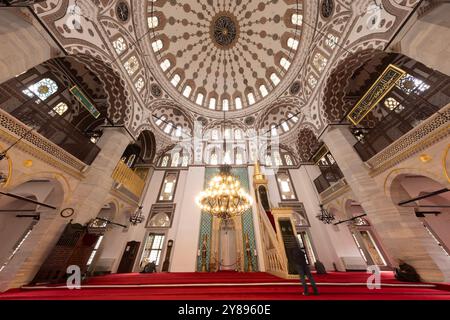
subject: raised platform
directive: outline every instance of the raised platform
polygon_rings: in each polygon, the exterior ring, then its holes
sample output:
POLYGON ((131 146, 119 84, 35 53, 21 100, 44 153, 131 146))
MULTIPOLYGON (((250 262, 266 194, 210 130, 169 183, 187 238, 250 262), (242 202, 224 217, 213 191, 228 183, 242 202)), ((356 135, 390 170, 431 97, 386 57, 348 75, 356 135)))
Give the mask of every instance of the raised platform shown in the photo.
POLYGON ((20 289, 14 289, 0 295, 0 300, 133 300, 450 300, 450 286, 446 284, 408 283, 397 281, 393 276, 392 272, 382 272, 381 289, 371 290, 367 288, 367 279, 369 274, 362 272, 334 272, 323 275, 314 275, 321 295, 317 296, 303 296, 301 287, 298 280, 285 280, 266 273, 257 272, 253 273, 219 272, 217 273, 187 273, 117 274, 95 277, 83 282, 81 290, 69 290, 63 285, 41 286, 24 287, 20 289))

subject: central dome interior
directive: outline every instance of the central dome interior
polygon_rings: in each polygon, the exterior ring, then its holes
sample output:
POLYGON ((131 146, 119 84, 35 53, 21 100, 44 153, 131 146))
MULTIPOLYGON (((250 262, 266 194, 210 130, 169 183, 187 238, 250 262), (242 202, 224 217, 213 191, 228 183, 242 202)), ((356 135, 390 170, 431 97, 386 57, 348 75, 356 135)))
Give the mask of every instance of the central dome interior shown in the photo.
POLYGON ((240 110, 258 104, 273 92, 281 83, 293 63, 300 45, 303 20, 303 6, 301 1, 284 1, 274 0, 269 2, 230 0, 215 2, 211 0, 202 1, 182 0, 159 0, 149 2, 148 17, 154 60, 166 79, 160 81, 168 81, 182 96, 195 106, 217 111, 229 111, 240 110))

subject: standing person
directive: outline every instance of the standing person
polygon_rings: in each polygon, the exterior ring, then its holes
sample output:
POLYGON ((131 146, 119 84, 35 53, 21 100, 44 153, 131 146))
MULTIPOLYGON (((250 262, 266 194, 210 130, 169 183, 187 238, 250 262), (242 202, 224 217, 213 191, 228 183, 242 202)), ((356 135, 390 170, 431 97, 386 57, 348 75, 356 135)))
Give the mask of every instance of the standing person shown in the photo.
POLYGON ((303 295, 309 295, 308 289, 306 281, 306 275, 310 282, 313 289, 314 295, 319 295, 317 288, 314 278, 313 278, 309 267, 306 261, 306 256, 304 251, 297 245, 293 247, 289 248, 291 258, 298 272, 301 281, 303 286, 303 291, 304 289, 303 295))

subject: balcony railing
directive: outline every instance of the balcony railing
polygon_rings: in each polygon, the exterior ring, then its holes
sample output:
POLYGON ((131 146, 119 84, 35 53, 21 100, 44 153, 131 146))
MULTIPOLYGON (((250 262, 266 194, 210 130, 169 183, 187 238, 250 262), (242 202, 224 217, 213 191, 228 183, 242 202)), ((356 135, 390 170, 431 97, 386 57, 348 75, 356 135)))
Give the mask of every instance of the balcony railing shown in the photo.
POLYGON ((314 180, 314 183, 319 194, 321 193, 339 181, 344 177, 343 174, 339 168, 335 163, 334 165, 328 166, 321 166, 320 169, 322 173, 319 177, 314 180))
POLYGON ((90 165, 96 157, 100 151, 100 148, 92 142, 76 128, 62 117, 58 115, 51 115, 47 106, 43 103, 37 104, 34 99, 26 102, 18 108, 10 112, 11 115, 30 127, 35 128, 35 132, 40 134, 72 155, 86 164, 90 165))
MULTIPOLYGON (((390 94, 398 101, 398 105, 386 115, 372 128, 367 128, 353 127, 354 132, 358 131, 361 136, 358 142, 353 146, 363 161, 367 161, 415 128, 419 126, 426 120, 435 114, 450 102, 450 79, 444 77, 440 82, 434 84, 426 91, 422 92, 417 89, 409 94, 407 94, 395 88, 390 94)), ((383 112, 388 111, 381 101, 377 108, 383 112)))
POLYGON ((3 110, 0 109, 0 136, 8 141, 10 145, 15 144, 22 136, 23 140, 16 146, 30 153, 39 159, 43 159, 49 164, 59 167, 67 172, 71 173, 78 174, 85 169, 86 164, 40 134, 34 130, 30 131, 31 128, 27 126, 23 123, 3 110))
POLYGON ((141 178, 141 175, 137 173, 126 165, 123 161, 119 161, 117 165, 112 174, 113 179, 117 185, 118 188, 122 187, 130 192, 139 199, 144 189, 145 185, 145 180, 141 178))

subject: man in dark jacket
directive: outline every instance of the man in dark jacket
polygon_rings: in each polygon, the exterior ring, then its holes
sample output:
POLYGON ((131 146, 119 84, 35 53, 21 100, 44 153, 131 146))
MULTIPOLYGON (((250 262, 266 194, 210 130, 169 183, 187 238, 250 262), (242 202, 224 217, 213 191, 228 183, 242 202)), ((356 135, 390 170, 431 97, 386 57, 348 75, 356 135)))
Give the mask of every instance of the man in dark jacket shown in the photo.
POLYGON ((288 254, 291 258, 293 263, 294 263, 300 277, 303 287, 304 292, 302 293, 305 295, 309 295, 308 289, 306 281, 306 275, 310 282, 313 289, 314 295, 318 295, 317 287, 314 279, 311 274, 310 269, 306 261, 306 257, 304 251, 298 246, 289 248, 288 254))

